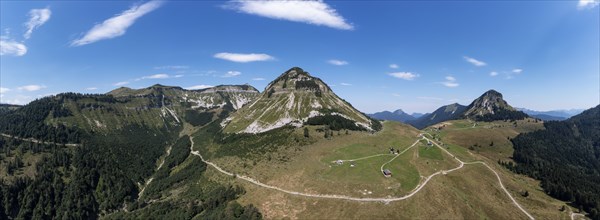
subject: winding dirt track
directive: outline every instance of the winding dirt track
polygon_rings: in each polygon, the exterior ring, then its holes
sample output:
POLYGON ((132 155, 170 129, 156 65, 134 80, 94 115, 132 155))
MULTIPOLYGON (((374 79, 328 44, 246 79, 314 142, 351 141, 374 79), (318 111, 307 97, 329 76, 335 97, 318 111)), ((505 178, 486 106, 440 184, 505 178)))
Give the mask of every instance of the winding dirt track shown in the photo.
MULTIPOLYGON (((465 164, 482 164, 492 171, 496 176, 501 187, 507 195, 517 207, 520 210, 529 218, 533 220, 535 218, 525 210, 514 198, 508 191, 503 184, 499 174, 484 162, 479 161, 475 162, 468 162, 466 163, 457 158, 448 151, 433 141, 423 135, 422 136, 423 138, 431 142, 451 156, 459 162, 459 166, 455 168, 447 170, 442 170, 432 174, 427 177, 414 189, 408 194, 401 197, 387 198, 368 198, 354 197, 342 195, 322 194, 315 194, 292 191, 269 185, 263 183, 250 177, 235 174, 222 169, 217 165, 211 162, 205 160, 199 152, 193 150, 194 142, 192 137, 190 136, 191 145, 190 148, 192 154, 198 156, 205 163, 211 166, 220 172, 224 174, 238 178, 251 183, 255 185, 289 194, 307 197, 331 199, 365 202, 380 202, 387 203, 397 201, 405 200, 413 196, 417 193, 435 176, 442 174, 446 174, 457 170, 463 168, 465 164)), ((412 145, 401 153, 403 153, 418 143, 418 140, 412 145)), ((399 154, 388 162, 386 164, 394 160, 399 154)), ((358 158, 362 160, 367 158, 358 158)), ((375 156, 382 156, 380 155, 372 155, 375 156)))
POLYGON ((54 145, 63 145, 69 147, 77 147, 82 145, 80 144, 71 143, 61 144, 57 143, 37 140, 33 138, 23 138, 6 134, 2 133, 0 133, 0 136, 19 140, 29 142, 41 144, 54 145))

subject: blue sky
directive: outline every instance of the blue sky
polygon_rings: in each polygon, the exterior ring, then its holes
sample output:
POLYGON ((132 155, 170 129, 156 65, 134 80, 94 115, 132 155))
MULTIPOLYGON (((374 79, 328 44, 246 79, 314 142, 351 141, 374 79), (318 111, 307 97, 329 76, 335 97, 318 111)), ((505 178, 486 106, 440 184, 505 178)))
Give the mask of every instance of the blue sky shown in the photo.
POLYGON ((511 105, 538 110, 589 108, 600 104, 600 8, 597 1, 578 1, 340 1, 294 2, 195 1, 100 1, 86 2, 0 1, 1 62, 0 71, 1 103, 23 104, 42 96, 64 92, 104 93, 121 86, 140 88, 158 83, 189 88, 200 88, 222 84, 250 84, 262 91, 269 82, 290 67, 299 66, 328 83, 337 94, 351 103, 360 110, 368 113, 401 108, 407 112, 431 112, 439 106, 456 102, 465 105, 489 89, 500 91, 511 105))

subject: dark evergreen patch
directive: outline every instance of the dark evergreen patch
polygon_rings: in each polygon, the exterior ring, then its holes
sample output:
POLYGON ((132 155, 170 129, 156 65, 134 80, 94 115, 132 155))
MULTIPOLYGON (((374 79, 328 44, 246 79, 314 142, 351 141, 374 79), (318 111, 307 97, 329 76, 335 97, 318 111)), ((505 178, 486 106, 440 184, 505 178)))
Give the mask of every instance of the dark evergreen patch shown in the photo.
POLYGON ((500 108, 494 107, 494 114, 491 114, 479 115, 475 117, 475 120, 488 122, 500 120, 509 120, 511 121, 520 120, 524 119, 528 117, 528 115, 520 111, 514 111, 502 108, 500 108))
POLYGON ((195 110, 186 110, 185 115, 185 120, 194 126, 202 126, 212 121, 214 113, 212 112, 199 112, 195 110))
POLYGON ((305 124, 310 125, 326 125, 332 130, 338 131, 343 129, 352 130, 359 130, 364 131, 367 129, 361 126, 357 126, 354 121, 350 120, 338 115, 333 115, 329 114, 329 115, 316 116, 308 119, 305 124))
POLYGON ((559 199, 573 202, 577 206, 590 213, 592 219, 600 219, 600 188, 598 184, 600 180, 600 105, 568 120, 560 122, 547 122, 543 125, 547 129, 519 135, 512 140, 515 150, 512 158, 518 163, 499 162, 515 172, 525 174, 537 179, 541 180, 541 185, 548 194, 559 199))

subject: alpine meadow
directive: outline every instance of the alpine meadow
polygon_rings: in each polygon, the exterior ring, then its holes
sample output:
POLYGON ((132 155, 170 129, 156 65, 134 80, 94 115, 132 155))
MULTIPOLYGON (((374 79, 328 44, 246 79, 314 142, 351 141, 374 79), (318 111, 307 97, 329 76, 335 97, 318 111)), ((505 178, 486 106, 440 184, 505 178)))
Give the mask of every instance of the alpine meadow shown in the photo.
POLYGON ((0 6, 0 219, 500 219, 600 219, 600 7, 599 0, 551 1, 330 1, 326 0, 128 1, 1 1, 0 6))

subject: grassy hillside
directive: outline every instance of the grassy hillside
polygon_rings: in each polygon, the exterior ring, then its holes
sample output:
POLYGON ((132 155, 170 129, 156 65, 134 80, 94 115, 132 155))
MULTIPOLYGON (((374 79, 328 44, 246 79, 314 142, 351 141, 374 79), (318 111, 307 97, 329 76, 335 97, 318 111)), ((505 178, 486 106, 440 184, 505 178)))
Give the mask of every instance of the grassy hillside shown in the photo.
MULTIPOLYGON (((253 156, 248 160, 241 149, 238 154, 221 155, 222 145, 214 142, 195 146, 208 160, 231 172, 253 178, 263 183, 288 190, 306 193, 350 196, 359 198, 400 197, 410 192, 428 176, 441 170, 451 169, 458 166, 457 161, 438 148, 428 146, 426 141, 419 141, 418 130, 400 123, 386 122, 382 131, 374 134, 351 131, 347 133, 341 131, 325 138, 320 126, 308 126, 309 137, 299 143, 297 138, 304 138, 302 129, 296 129, 287 135, 293 137, 269 150, 253 156), (382 165, 393 172, 392 177, 385 178, 380 171, 382 165), (403 153, 398 156, 390 153, 390 146, 403 153), (336 160, 345 160, 339 165, 336 160)), ((291 195, 257 186, 244 181, 230 178, 210 168, 206 171, 211 180, 244 186, 247 191, 239 200, 242 204, 254 204, 268 218, 441 218, 473 218, 514 219, 525 218, 501 189, 494 173, 481 164, 471 164, 450 174, 434 176, 416 195, 405 200, 385 204, 374 202, 361 202, 291 195)), ((520 204, 537 218, 567 219, 569 213, 558 210, 564 203, 551 198, 540 191, 539 182, 510 172, 485 155, 449 141, 444 148, 463 161, 484 161, 500 174, 503 183, 520 204), (529 192, 528 198, 520 195, 525 191, 529 192)), ((515 133, 539 128, 542 124, 524 121, 522 127, 510 127, 515 133)), ((455 122, 456 129, 466 129, 473 126, 465 120, 455 122)), ((281 131, 263 133, 261 137, 276 135, 281 131)), ((444 144, 451 133, 449 129, 442 137, 444 144)), ((495 122, 508 127, 509 123, 495 122)), ((202 141, 202 136, 197 136, 197 140, 202 141)))
POLYGON ((510 160, 513 152, 513 146, 510 140, 521 133, 531 132, 536 130, 543 129, 543 122, 540 120, 530 118, 521 120, 512 122, 508 121, 500 121, 486 122, 466 120, 456 120, 444 122, 424 129, 444 142, 460 146, 470 151, 484 156, 493 160, 510 160))

